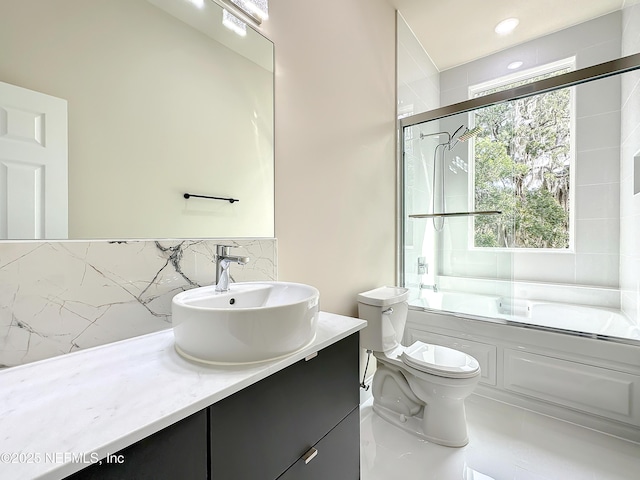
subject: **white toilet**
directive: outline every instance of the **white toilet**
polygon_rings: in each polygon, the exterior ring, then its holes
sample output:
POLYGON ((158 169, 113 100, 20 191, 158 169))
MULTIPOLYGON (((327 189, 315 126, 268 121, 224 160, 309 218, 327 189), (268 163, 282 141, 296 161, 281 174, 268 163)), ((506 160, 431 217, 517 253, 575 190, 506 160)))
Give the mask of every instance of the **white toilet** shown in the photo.
POLYGON ((381 287, 358 295, 359 317, 367 321, 369 325, 360 332, 360 347, 373 351, 378 363, 373 379, 372 390, 374 411, 388 421, 428 441, 450 447, 462 447, 468 443, 464 401, 473 391, 479 381, 480 368, 477 360, 470 355, 450 348, 418 342, 408 347, 401 346, 408 310, 408 289, 396 287, 381 287))

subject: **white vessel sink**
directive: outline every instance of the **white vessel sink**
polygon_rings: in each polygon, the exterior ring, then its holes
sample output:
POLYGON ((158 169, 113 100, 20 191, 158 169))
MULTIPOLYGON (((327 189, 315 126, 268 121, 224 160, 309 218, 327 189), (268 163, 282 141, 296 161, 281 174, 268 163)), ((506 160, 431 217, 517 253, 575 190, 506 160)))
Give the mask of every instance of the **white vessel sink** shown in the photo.
POLYGON ((318 313, 319 291, 313 287, 304 284, 281 282, 243 282, 231 284, 228 292, 215 292, 215 286, 200 287, 177 294, 172 301, 172 319, 176 350, 184 357, 198 361, 217 364, 245 364, 271 360, 288 355, 304 348, 315 339, 318 313))

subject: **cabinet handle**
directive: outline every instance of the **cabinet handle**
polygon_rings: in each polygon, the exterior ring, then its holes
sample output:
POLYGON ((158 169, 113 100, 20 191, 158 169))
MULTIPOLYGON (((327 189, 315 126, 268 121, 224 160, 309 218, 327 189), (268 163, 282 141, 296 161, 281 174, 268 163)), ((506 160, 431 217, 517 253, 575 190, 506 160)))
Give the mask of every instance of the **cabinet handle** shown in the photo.
POLYGON ((303 457, 305 464, 307 464, 317 456, 318 452, 318 450, 314 448, 311 448, 303 457))
POLYGON ((315 352, 305 357, 305 361, 308 361, 318 356, 318 352, 315 352))

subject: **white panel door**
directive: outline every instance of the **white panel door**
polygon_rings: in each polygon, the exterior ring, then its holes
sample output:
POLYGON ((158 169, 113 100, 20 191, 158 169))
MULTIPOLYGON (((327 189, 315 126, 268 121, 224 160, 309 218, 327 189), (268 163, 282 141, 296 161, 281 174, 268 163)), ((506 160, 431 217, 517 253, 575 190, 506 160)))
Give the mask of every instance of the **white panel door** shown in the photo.
POLYGON ((27 89, 0 82, 0 239, 66 239, 68 235, 67 101, 27 89))

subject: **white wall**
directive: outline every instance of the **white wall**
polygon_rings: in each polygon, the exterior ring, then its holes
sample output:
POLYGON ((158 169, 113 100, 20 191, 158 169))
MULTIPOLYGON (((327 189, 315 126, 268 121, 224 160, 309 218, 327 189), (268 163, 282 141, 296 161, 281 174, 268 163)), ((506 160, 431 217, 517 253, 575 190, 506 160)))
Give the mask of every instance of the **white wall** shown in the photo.
POLYGON ((275 43, 276 67, 276 204, 276 236, 278 240, 279 280, 305 282, 320 289, 321 310, 357 316, 356 293, 395 281, 395 256, 396 167, 395 150, 395 10, 384 0, 329 0, 322 2, 294 0, 271 0, 270 17, 265 24, 265 34, 275 43))
MULTIPOLYGON (((600 286, 617 288, 619 281, 619 138, 620 134, 619 115, 620 82, 618 77, 576 87, 576 161, 573 173, 575 182, 572 194, 574 198, 575 249, 568 252, 518 252, 511 254, 501 254, 485 251, 469 251, 468 245, 467 220, 448 222, 442 240, 443 275, 476 276, 491 278, 509 278, 512 274, 516 280, 600 286)), ((512 61, 519 60, 525 62, 521 69, 531 68, 576 55, 576 68, 582 68, 620 57, 621 12, 610 14, 446 71, 441 73, 441 102, 445 105, 467 100, 469 87, 508 74, 506 67, 512 61)), ((448 204, 466 208, 468 183, 464 177, 447 172, 448 204)))
MULTIPOLYGON (((640 161, 634 162, 634 158, 640 156, 640 118, 637 114, 640 110, 640 70, 623 74, 621 88, 621 135, 620 180, 621 184, 620 195, 620 224, 621 228, 620 261, 620 281, 622 309, 628 317, 640 322, 639 312, 640 292, 640 193, 634 193, 634 175, 637 179, 640 161)), ((640 52, 640 4, 624 8, 622 18, 622 54, 626 56, 640 52)))

